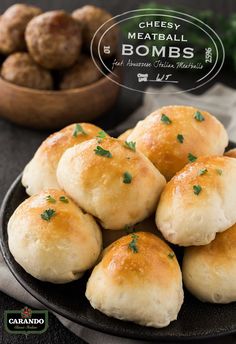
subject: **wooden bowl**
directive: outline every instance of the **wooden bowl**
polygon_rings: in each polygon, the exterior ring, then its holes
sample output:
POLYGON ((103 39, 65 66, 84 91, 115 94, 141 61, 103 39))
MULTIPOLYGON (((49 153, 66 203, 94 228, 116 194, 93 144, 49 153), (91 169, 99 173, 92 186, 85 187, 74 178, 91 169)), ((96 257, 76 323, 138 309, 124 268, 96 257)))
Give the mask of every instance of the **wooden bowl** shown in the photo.
MULTIPOLYGON (((106 77, 103 77, 96 82, 90 85, 81 88, 59 91, 46 91, 32 89, 12 84, 0 78, 0 116, 20 125, 38 129, 57 129, 74 122, 87 122, 92 120, 109 110, 114 104, 117 98, 119 92, 120 86, 106 77)), ((112 79, 119 83, 121 82, 121 71, 118 69, 113 71, 117 76, 111 74, 107 75, 112 79)))

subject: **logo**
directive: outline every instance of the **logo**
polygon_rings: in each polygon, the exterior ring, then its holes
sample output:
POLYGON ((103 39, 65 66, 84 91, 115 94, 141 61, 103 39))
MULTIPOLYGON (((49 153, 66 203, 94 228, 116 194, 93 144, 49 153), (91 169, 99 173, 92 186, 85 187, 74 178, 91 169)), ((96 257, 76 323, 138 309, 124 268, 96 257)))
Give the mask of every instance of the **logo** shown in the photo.
POLYGON ((45 332, 48 328, 48 311, 44 310, 32 310, 28 307, 24 307, 24 308, 18 311, 14 310, 9 310, 4 312, 4 325, 5 329, 8 333, 15 334, 41 334, 45 332))
MULTIPOLYGON (((188 14, 172 10, 158 9, 141 9, 126 12, 110 19, 99 28, 95 34, 91 43, 91 54, 94 62, 99 70, 108 78, 112 81, 127 89, 140 92, 145 93, 148 86, 152 87, 151 94, 158 94, 160 87, 165 84, 174 85, 178 86, 182 92, 190 91, 201 87, 216 77, 223 65, 225 57, 224 47, 220 38, 216 32, 208 25, 199 19, 188 14), (121 39, 116 48, 108 44, 110 36, 119 30, 121 39), (123 75, 128 75, 120 85, 118 81, 119 72, 122 68, 123 75)), ((180 93, 175 88, 167 93, 180 93)))

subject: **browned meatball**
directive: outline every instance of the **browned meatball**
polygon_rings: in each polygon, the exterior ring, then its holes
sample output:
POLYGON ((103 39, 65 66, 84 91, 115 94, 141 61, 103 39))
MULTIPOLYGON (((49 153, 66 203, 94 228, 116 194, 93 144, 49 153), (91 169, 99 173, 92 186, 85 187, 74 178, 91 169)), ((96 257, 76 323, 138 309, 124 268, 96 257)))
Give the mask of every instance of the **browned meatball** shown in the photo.
POLYGON ((1 76, 6 80, 12 83, 22 86, 35 89, 49 90, 53 88, 53 80, 50 72, 46 70, 42 67, 36 64, 28 53, 22 52, 24 53, 15 53, 9 56, 4 62, 2 66, 1 72, 1 76))
MULTIPOLYGON (((87 5, 74 11, 71 15, 82 25, 83 31, 83 39, 86 49, 90 49, 90 44, 96 31, 97 31, 99 27, 112 17, 108 12, 100 8, 91 5, 87 5)), ((101 54, 104 58, 109 57, 116 54, 118 39, 118 29, 117 25, 110 30, 104 36, 101 42, 100 49, 101 54), (104 47, 109 45, 110 49, 110 53, 105 55, 104 51, 104 47)), ((106 30, 112 26, 116 22, 113 20, 111 20, 100 29, 94 40, 93 49, 94 54, 98 55, 98 44, 101 37, 106 30)))
POLYGON ((101 78, 102 74, 96 66, 91 58, 84 55, 85 56, 81 56, 77 64, 63 72, 60 84, 59 83, 59 88, 63 90, 64 89, 69 89, 81 87, 92 83, 96 81, 101 78))
POLYGON ((41 9, 37 7, 21 4, 17 4, 8 8, 5 12, 0 19, 0 53, 7 55, 12 53, 16 51, 22 51, 26 49, 26 45, 24 37, 25 30, 28 23, 32 18, 42 13, 41 9))
POLYGON ((80 26, 70 15, 65 12, 60 10, 61 11, 53 11, 42 14, 30 21, 26 29, 26 38, 27 46, 31 55, 35 61, 44 67, 50 69, 63 69, 72 66, 77 60, 79 56, 81 48, 81 30, 80 26))

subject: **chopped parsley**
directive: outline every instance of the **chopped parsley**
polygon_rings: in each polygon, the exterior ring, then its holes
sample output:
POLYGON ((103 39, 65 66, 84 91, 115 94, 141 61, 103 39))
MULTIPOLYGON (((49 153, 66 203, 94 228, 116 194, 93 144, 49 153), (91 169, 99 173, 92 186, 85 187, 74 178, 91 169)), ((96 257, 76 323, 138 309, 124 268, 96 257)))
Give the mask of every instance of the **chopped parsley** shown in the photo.
POLYGON ((64 203, 69 203, 69 202, 68 198, 64 196, 60 196, 59 200, 64 203))
POLYGON ((163 123, 168 125, 172 123, 171 119, 167 116, 164 114, 162 114, 161 119, 161 120, 163 123))
POLYGON ((178 134, 177 136, 177 140, 182 144, 184 141, 184 136, 182 134, 178 134))
POLYGON ((191 153, 190 154, 189 152, 188 157, 189 162, 193 162, 197 160, 197 157, 195 156, 191 153))
POLYGON ((197 121, 201 122, 205 120, 205 119, 201 112, 200 111, 196 111, 194 117, 197 121))
POLYGON ((50 203, 56 203, 56 199, 55 199, 50 195, 49 194, 46 198, 46 200, 50 203))
POLYGON ((99 131, 97 136, 99 144, 101 142, 102 140, 103 139, 108 135, 104 132, 106 131, 100 130, 102 131, 99 131))
POLYGON ((123 175, 123 183, 128 184, 130 184, 132 180, 132 176, 129 172, 125 172, 123 175))
POLYGON ((207 168, 203 168, 199 170, 198 175, 204 175, 208 172, 207 168))
POLYGON ((193 189, 195 195, 199 195, 202 190, 202 187, 199 185, 195 185, 194 184, 193 189))
POLYGON ((48 208, 50 209, 45 210, 41 215, 41 218, 44 220, 49 222, 52 217, 55 216, 56 213, 55 210, 48 208))
POLYGON ((170 252, 168 255, 169 258, 172 259, 176 256, 175 255, 174 252, 170 252))
POLYGON ((84 130, 80 124, 76 124, 73 132, 73 137, 78 137, 78 133, 79 135, 80 133, 84 135, 88 135, 87 134, 84 130))
POLYGON ((216 171, 218 175, 222 175, 223 173, 222 169, 218 169, 217 167, 216 171))
POLYGON ((132 239, 128 246, 133 252, 134 253, 138 253, 137 242, 138 238, 139 238, 137 234, 133 233, 132 235, 131 233, 131 237, 132 239))
POLYGON ((131 142, 125 141, 124 145, 125 147, 130 149, 131 150, 136 151, 136 142, 130 141, 131 142))
POLYGON ((112 153, 111 155, 110 151, 104 149, 100 146, 97 146, 95 150, 94 151, 96 155, 104 156, 105 157, 110 158, 112 157, 112 153))

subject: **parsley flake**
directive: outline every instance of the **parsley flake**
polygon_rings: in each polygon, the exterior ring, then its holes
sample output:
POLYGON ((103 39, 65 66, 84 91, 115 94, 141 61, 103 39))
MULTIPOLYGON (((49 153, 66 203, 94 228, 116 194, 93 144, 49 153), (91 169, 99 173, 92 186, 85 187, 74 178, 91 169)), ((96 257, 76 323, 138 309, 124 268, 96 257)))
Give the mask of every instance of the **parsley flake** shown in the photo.
POLYGON ((88 135, 87 134, 84 130, 81 125, 77 123, 75 126, 73 133, 73 137, 78 137, 78 133, 79 135, 80 133, 84 135, 88 135))
POLYGON ((191 153, 190 154, 189 152, 188 157, 189 162, 193 162, 197 160, 197 157, 195 156, 191 153))
POLYGON ((200 111, 196 111, 194 117, 197 121, 201 122, 205 120, 205 119, 201 112, 200 111))
POLYGON ((223 173, 222 169, 218 169, 217 167, 216 171, 218 175, 222 175, 223 173))
POLYGON ((207 168, 203 168, 199 170, 198 175, 204 175, 208 172, 207 168))
POLYGON ((123 175, 123 183, 128 184, 130 184, 132 180, 132 176, 129 172, 125 172, 123 175))
POLYGON ((101 142, 102 140, 103 139, 108 135, 104 132, 106 131, 101 130, 100 132, 99 130, 97 137, 99 140, 97 141, 101 142))
POLYGON ((195 185, 194 184, 193 189, 195 195, 199 195, 202 190, 202 187, 199 185, 195 185))
POLYGON ((124 146, 129 149, 135 151, 136 151, 136 142, 132 141, 125 141, 124 146))
POLYGON ((41 215, 41 218, 44 220, 49 222, 52 217, 55 216, 56 212, 55 210, 48 208, 50 209, 45 210, 41 215))
POLYGON ((110 158, 112 157, 112 153, 111 155, 110 151, 104 149, 100 146, 97 146, 95 150, 94 151, 96 155, 104 156, 105 157, 110 158))
POLYGON ((51 195, 47 195, 49 196, 46 196, 46 200, 50 203, 56 203, 56 199, 54 199, 51 195))
POLYGON ((169 117, 164 114, 162 114, 161 119, 162 122, 168 125, 172 123, 172 121, 169 117))
POLYGON ((137 242, 138 238, 139 238, 137 234, 133 233, 132 235, 131 233, 131 237, 132 239, 128 246, 133 252, 134 253, 138 253, 137 242))
POLYGON ((68 198, 64 196, 60 196, 59 200, 64 203, 69 203, 69 202, 68 198))
POLYGON ((174 252, 170 252, 168 255, 169 258, 172 259, 176 256, 175 255, 174 252))
POLYGON ((177 137, 177 139, 182 145, 184 141, 184 136, 182 134, 178 134, 177 137))

